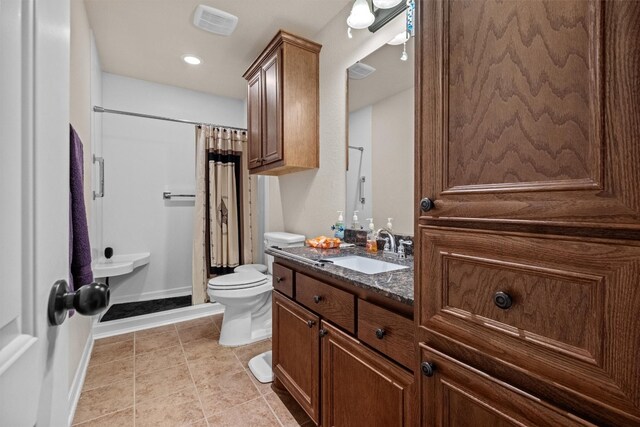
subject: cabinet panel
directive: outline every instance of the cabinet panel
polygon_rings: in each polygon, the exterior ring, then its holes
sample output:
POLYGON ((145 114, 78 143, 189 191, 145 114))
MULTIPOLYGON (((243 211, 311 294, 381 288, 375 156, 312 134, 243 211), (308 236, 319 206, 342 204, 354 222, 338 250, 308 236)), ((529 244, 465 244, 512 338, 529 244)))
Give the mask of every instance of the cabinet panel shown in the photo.
POLYGON ((548 427, 562 426, 566 427, 577 426, 593 426, 586 421, 565 412, 510 385, 463 364, 448 356, 428 347, 421 345, 421 352, 423 361, 431 364, 434 373, 429 377, 421 375, 422 425, 433 427, 459 427, 463 426, 484 427, 504 427, 515 426, 548 427))
POLYGON ((624 64, 640 60, 640 51, 633 47, 640 44, 640 4, 636 2, 610 2, 575 0, 556 2, 538 1, 478 1, 468 2, 443 0, 420 4, 421 38, 417 68, 422 86, 418 93, 418 132, 420 144, 416 166, 418 196, 433 198, 436 207, 420 214, 422 222, 463 221, 538 223, 557 225, 581 223, 586 227, 605 223, 608 227, 640 232, 640 187, 634 184, 640 181, 639 154, 636 141, 640 138, 640 86, 634 73, 624 64))
POLYGON ((512 374, 515 381, 516 371, 528 373, 545 382, 549 392, 560 392, 569 406, 576 396, 592 400, 588 406, 612 409, 640 422, 640 366, 637 362, 637 352, 640 347, 640 320, 636 308, 640 302, 640 245, 623 242, 588 242, 552 236, 493 234, 486 232, 467 232, 425 227, 420 231, 420 271, 425 272, 417 275, 419 309, 420 339, 434 343, 444 336, 505 362, 513 369, 513 374, 494 364, 495 369, 504 379, 512 374), (511 306, 499 308, 494 300, 497 292, 503 292, 511 298, 511 306))
POLYGON ((249 133, 248 138, 248 165, 249 169, 253 169, 262 165, 262 93, 261 74, 258 70, 253 77, 248 80, 248 129, 249 133))
POLYGON ((279 264, 274 262, 272 265, 273 271, 273 285, 275 289, 288 296, 288 297, 293 298, 294 294, 294 272, 290 269, 279 264))
POLYGON ((353 338, 322 321, 322 327, 327 333, 322 339, 322 379, 323 407, 322 426, 366 426, 370 427, 415 426, 417 422, 413 376, 401 368, 370 350, 353 338))
POLYGON ((280 54, 278 49, 269 60, 268 59, 262 67, 263 88, 264 100, 263 105, 264 109, 263 124, 263 164, 267 164, 281 160, 283 155, 282 151, 283 143, 281 136, 282 127, 281 108, 281 77, 280 54))
POLYGON ((325 318, 352 333, 355 333, 355 296, 305 275, 297 272, 296 277, 296 300, 316 312, 325 318))
POLYGON ((275 291, 273 297, 273 365, 274 373, 314 422, 318 423, 320 415, 319 411, 320 363, 319 330, 320 321, 318 317, 275 291))

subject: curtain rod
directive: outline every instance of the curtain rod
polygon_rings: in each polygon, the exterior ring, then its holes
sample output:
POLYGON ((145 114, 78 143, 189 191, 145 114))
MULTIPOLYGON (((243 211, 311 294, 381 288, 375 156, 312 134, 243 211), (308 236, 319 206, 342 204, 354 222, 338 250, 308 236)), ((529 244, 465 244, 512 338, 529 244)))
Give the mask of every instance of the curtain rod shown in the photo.
POLYGON ((245 128, 241 128, 200 122, 188 120, 170 118, 166 117, 152 115, 119 110, 109 109, 98 106, 94 106, 93 109, 94 112, 103 113, 107 113, 123 115, 146 118, 180 123, 198 125, 198 126, 205 125, 216 127, 227 128, 235 130, 244 131, 248 130, 245 128))

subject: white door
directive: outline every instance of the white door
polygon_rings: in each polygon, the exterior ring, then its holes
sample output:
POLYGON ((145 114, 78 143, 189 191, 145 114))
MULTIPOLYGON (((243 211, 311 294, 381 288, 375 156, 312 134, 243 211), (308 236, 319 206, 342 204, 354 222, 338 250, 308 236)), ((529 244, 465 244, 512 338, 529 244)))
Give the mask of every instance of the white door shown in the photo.
POLYGON ((68 384, 67 365, 68 341, 66 325, 55 327, 49 325, 47 315, 48 293, 57 279, 68 279, 69 177, 69 131, 68 127, 69 67, 69 0, 0 0, 0 426, 65 426, 68 421, 68 384))

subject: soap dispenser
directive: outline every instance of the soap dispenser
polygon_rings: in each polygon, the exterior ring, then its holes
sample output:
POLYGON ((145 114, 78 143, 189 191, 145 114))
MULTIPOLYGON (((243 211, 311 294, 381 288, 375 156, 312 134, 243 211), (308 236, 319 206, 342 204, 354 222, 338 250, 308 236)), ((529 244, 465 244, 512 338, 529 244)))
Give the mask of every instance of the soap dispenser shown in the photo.
POLYGON ((334 237, 341 239, 344 239, 344 226, 343 211, 337 211, 339 214, 338 218, 335 224, 331 229, 335 230, 334 237))
POLYGON ((360 230, 360 227, 358 218, 357 214, 358 212, 359 211, 355 210, 352 219, 352 228, 356 230, 360 230))
POLYGON ((365 248, 367 252, 377 252, 377 241, 375 233, 375 226, 373 222, 373 218, 366 218, 369 222, 366 245, 366 248, 365 248))

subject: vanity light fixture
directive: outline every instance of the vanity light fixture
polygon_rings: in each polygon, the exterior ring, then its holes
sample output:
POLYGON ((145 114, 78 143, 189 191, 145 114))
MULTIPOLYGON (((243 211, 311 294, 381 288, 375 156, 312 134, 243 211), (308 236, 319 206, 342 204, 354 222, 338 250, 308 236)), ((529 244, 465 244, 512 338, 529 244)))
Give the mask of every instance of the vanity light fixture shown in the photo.
POLYGON ((369 4, 367 0, 356 0, 353 6, 350 14, 347 19, 347 23, 351 28, 356 29, 364 29, 368 27, 375 21, 375 17, 370 8, 369 4))
POLYGON ((400 58, 403 61, 407 61, 408 59, 408 55, 406 49, 406 41, 403 45, 403 50, 402 54, 400 58))
POLYGON ((196 57, 197 56, 186 54, 188 55, 183 55, 182 58, 187 64, 194 65, 198 65, 202 62, 200 58, 196 57))
POLYGON ((389 9, 394 7, 401 3, 404 0, 373 0, 373 5, 378 8, 381 9, 389 9))
POLYGON ((392 45, 399 45, 405 43, 409 40, 409 33, 406 31, 402 31, 402 32, 398 34, 390 40, 387 44, 392 45))

